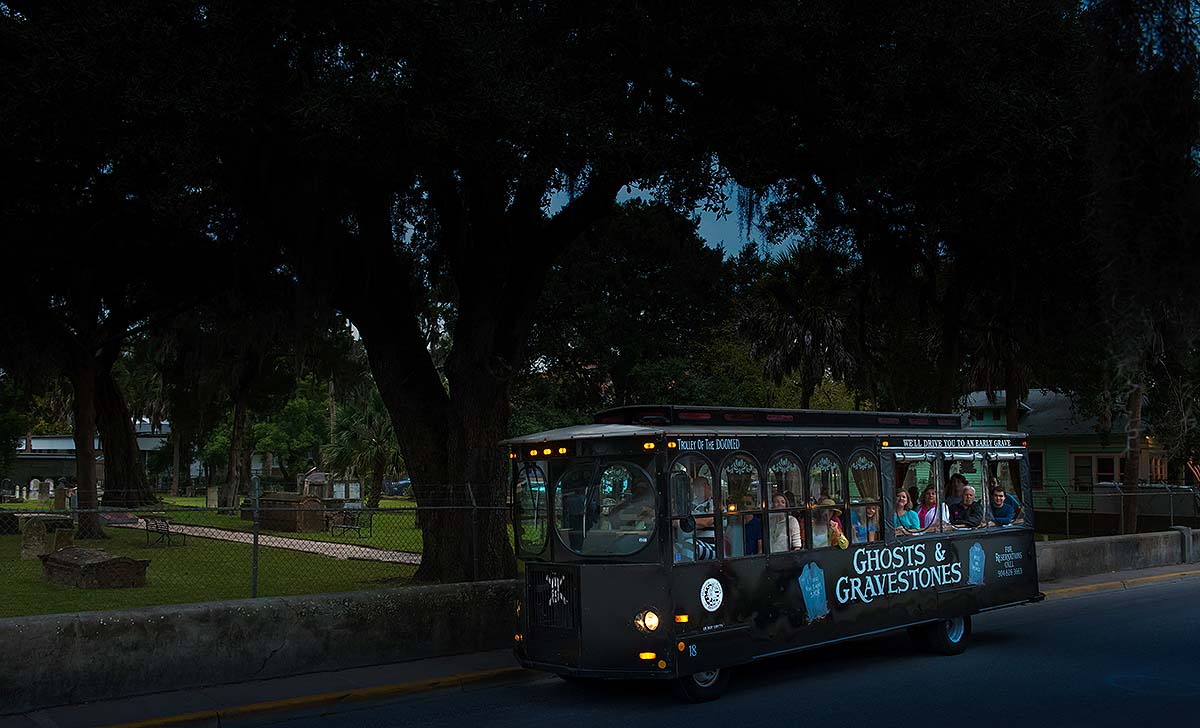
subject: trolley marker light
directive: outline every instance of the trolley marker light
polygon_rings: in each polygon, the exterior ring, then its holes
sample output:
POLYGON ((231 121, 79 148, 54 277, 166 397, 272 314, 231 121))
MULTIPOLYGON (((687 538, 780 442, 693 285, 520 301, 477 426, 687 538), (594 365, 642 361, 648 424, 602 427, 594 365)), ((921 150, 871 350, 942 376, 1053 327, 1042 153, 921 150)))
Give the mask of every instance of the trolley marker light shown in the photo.
POLYGON ((531 457, 532 456, 536 456, 539 452, 535 449, 531 449, 529 453, 531 457))
POLYGON ((646 450, 653 450, 655 447, 655 443, 651 442, 647 442, 643 444, 643 448, 646 450))
POLYGON ((517 458, 517 454, 515 452, 511 452, 509 455, 510 460, 514 460, 517 458))
POLYGON ((653 660, 657 659, 657 654, 654 652, 639 652, 638 655, 639 659, 646 660, 653 660))
POLYGON ((685 649, 685 643, 681 641, 677 643, 677 650, 682 653, 685 649))
POLYGON ((559 447, 558 450, 558 454, 561 455, 565 455, 568 451, 566 447, 559 447))
POLYGON ((549 456, 547 455, 551 455, 552 451, 552 449, 550 448, 546 448, 543 450, 543 454, 549 456))
POLYGON ((659 660, 657 663, 658 668, 660 669, 664 669, 668 666, 665 660, 659 660))
POLYGON ((676 614, 675 617, 675 623, 688 623, 690 617, 686 614, 676 614))
POLYGON ((676 449, 678 445, 676 441, 672 440, 667 442, 667 448, 670 449, 676 449))

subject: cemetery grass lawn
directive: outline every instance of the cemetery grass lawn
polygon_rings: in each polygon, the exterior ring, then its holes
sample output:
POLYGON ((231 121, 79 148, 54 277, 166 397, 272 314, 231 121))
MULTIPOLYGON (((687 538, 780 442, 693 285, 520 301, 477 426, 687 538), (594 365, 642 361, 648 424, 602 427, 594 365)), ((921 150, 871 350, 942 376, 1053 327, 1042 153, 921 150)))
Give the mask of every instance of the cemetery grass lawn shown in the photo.
MULTIPOLYGON (((19 561, 20 535, 0 536, 0 577, 4 585, 0 592, 0 618, 5 617, 128 608, 165 604, 188 603, 249 598, 251 578, 251 546, 188 536, 183 546, 147 546, 144 529, 107 527, 108 540, 79 542, 80 546, 105 549, 109 553, 150 560, 146 587, 126 589, 85 589, 49 584, 42 580, 40 560, 19 561)), ((349 591, 399 585, 412 577, 416 567, 370 561, 340 560, 313 554, 262 547, 259 562, 259 596, 295 595, 349 591)))

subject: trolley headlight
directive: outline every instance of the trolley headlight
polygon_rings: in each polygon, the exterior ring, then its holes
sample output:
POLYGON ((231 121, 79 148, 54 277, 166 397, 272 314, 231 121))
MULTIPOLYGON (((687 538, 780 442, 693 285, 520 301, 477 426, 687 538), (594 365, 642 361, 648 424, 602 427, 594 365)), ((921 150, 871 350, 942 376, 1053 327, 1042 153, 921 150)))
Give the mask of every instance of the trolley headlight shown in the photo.
POLYGON ((634 623, 637 628, 644 632, 654 632, 659 626, 660 620, 658 615, 652 610, 644 610, 636 615, 634 619, 634 623))

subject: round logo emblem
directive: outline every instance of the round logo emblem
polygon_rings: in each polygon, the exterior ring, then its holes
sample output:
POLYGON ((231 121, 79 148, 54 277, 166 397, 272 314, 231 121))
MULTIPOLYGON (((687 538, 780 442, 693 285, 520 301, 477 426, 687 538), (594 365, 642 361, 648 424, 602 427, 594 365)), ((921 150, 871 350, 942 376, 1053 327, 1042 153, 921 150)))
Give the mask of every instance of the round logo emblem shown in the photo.
POLYGON ((700 600, 704 609, 709 612, 714 612, 719 609, 723 601, 723 588, 720 582, 714 578, 708 578, 702 585, 700 591, 700 600))

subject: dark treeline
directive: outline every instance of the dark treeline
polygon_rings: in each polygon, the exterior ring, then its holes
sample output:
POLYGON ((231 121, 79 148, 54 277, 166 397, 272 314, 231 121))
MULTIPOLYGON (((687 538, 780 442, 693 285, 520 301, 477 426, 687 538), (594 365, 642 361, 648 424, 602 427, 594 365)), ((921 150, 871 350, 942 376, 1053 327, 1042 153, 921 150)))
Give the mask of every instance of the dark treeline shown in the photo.
MULTIPOLYGON (((1085 413, 1128 415, 1132 448, 1148 416, 1179 458, 1196 452, 1197 307, 1188 293, 1197 272, 1197 17, 1191 3, 1160 1, 838 4, 819 2, 710 3, 362 2, 172 2, 0 2, 1 226, 8 269, 0 328, 0 404, 22 416, 0 418, 7 437, 38 421, 70 423, 77 445, 81 506, 96 505, 92 432, 104 441, 107 503, 133 506, 153 497, 136 462, 130 415, 170 418, 175 461, 200 459, 231 500, 245 484, 249 451, 277 455, 290 473, 324 458, 392 474, 404 466, 422 503, 504 502, 502 439, 511 432, 579 420, 596 406, 641 400, 953 410, 967 390, 1006 392, 1013 425, 1019 396, 1034 385, 1070 392, 1085 413), (698 206, 732 210, 764 243, 728 258, 699 242, 691 216, 698 206), (390 427, 399 451, 361 456, 333 446, 390 427), (647 191, 654 203, 616 205, 628 185, 647 191)), ((460 516, 442 510, 422 520, 426 547, 420 578, 462 579, 468 562, 460 516)), ((502 518, 486 521, 484 574, 510 573, 514 566, 502 518)), ((101 536, 99 523, 81 523, 81 536, 101 536)))

